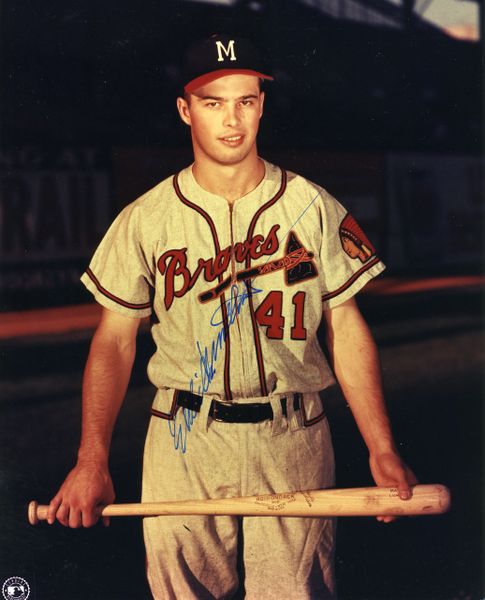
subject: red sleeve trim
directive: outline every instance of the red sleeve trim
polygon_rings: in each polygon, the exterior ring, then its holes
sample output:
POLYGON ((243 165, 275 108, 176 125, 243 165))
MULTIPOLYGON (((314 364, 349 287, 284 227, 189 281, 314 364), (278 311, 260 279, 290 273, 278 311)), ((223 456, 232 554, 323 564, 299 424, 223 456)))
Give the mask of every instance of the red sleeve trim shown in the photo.
POLYGON ((322 301, 327 301, 339 295, 345 291, 365 272, 380 262, 380 258, 376 257, 367 264, 366 264, 349 279, 346 283, 336 290, 332 292, 322 295, 322 301))
POLYGON ((132 309, 139 310, 151 308, 151 302, 144 303, 140 304, 130 303, 118 297, 111 293, 102 286, 90 268, 86 269, 86 273, 94 284, 99 292, 105 296, 109 299, 124 307, 132 309))

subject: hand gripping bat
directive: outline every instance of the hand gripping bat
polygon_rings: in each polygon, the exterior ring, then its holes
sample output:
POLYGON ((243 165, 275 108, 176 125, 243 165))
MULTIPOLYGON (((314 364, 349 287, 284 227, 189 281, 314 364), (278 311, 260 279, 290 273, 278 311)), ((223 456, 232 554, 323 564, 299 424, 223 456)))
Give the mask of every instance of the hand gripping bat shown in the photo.
MULTIPOLYGON (((400 500, 397 488, 389 487, 368 487, 344 489, 332 489, 265 494, 246 497, 199 500, 170 501, 146 503, 114 504, 97 507, 96 512, 99 516, 107 517, 118 516, 140 516, 144 517, 170 515, 232 515, 255 516, 305 517, 382 516, 433 515, 447 512, 450 506, 450 494, 448 489, 440 484, 415 485, 412 489, 412 497, 407 500, 400 500)), ((33 525, 47 518, 48 506, 33 501, 29 503, 28 514, 29 522, 33 525)))

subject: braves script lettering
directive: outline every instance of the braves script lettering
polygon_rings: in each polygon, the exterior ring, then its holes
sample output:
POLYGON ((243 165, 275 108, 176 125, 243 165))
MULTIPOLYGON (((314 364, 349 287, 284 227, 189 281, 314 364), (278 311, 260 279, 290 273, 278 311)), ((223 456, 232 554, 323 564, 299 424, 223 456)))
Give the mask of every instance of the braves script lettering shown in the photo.
POLYGON ((192 274, 187 265, 187 248, 173 249, 167 251, 158 258, 157 267, 164 279, 165 287, 164 303, 167 310, 171 307, 175 297, 183 297, 195 284, 202 273, 206 282, 212 282, 229 269, 232 254, 238 263, 244 262, 248 256, 255 260, 263 256, 273 255, 279 248, 277 233, 280 226, 277 224, 272 226, 266 238, 259 234, 243 242, 238 242, 233 246, 229 246, 220 251, 213 259, 198 258, 197 266, 192 274))

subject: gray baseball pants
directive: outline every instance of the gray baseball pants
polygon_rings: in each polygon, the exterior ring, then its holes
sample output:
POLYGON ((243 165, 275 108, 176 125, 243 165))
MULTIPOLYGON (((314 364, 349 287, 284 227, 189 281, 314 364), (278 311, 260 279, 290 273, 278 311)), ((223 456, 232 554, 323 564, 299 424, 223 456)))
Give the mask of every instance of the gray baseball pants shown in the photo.
MULTIPOLYGON (((228 423, 212 420, 208 415, 212 395, 205 396, 200 414, 180 408, 172 422, 152 415, 147 436, 144 455, 142 501, 221 498, 331 487, 334 483, 334 457, 327 417, 312 416, 322 411, 318 392, 303 395, 306 425, 300 411, 295 411, 288 401, 288 416, 282 414, 280 395, 263 398, 241 398, 236 402, 271 402, 274 418, 260 423, 228 423)), ((144 535, 147 558, 147 576, 155 600, 193 600, 231 598, 240 586, 238 573, 244 572, 245 597, 249 600, 293 600, 334 598, 335 588, 333 566, 335 519, 282 517, 179 516, 144 518, 144 535), (238 551, 243 565, 238 570, 238 551)), ((174 390, 159 390, 153 408, 164 405, 174 390)))

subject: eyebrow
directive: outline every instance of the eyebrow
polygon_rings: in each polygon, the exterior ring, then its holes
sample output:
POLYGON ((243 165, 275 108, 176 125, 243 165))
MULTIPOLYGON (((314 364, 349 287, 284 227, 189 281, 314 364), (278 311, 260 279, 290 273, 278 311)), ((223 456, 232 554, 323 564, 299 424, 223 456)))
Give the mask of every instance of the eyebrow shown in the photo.
MULTIPOLYGON (((209 100, 224 101, 228 100, 227 99, 223 97, 213 96, 197 96, 198 99, 202 101, 209 100)), ((259 96, 255 94, 248 94, 242 96, 238 98, 236 98, 236 100, 257 99, 259 96)))

